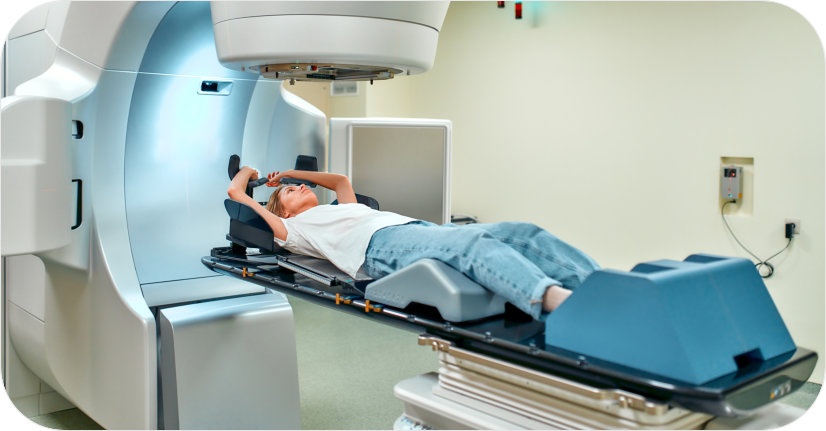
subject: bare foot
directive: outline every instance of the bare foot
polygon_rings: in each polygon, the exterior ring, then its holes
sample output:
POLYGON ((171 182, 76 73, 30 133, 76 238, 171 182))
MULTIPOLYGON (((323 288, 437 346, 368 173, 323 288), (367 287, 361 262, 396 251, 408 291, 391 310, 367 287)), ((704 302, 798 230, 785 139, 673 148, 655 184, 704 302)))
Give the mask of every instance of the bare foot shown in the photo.
POLYGON ((548 288, 543 296, 542 309, 547 312, 551 312, 558 308, 572 293, 572 291, 557 285, 553 285, 548 288))

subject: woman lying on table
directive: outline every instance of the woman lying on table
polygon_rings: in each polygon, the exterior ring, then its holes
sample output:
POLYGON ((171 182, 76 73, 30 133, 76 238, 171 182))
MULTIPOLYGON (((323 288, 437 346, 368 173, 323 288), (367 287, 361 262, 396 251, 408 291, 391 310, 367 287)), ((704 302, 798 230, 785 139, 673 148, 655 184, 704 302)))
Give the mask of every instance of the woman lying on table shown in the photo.
POLYGON ((459 271, 477 283, 504 297, 515 306, 536 319, 557 308, 586 277, 599 267, 589 256, 533 224, 514 222, 460 225, 438 225, 386 211, 378 211, 358 203, 351 184, 346 176, 330 173, 291 170, 269 175, 267 186, 276 187, 265 208, 245 193, 247 182, 258 179, 258 171, 244 166, 234 177, 228 189, 229 197, 254 209, 271 227, 278 245, 292 252, 328 260, 353 278, 361 267, 369 277, 377 279, 401 269, 421 259, 428 258, 439 260, 459 271), (307 180, 336 192, 339 205, 320 205, 314 193, 307 186, 281 185, 280 180, 286 177, 307 180))

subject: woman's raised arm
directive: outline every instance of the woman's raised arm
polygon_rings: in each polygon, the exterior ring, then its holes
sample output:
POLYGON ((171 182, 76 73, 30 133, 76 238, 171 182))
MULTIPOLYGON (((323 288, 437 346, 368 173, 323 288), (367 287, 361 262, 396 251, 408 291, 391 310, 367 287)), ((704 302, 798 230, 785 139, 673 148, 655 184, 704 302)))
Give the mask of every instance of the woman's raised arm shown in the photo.
POLYGON ((335 191, 337 196, 338 203, 357 203, 356 197, 349 179, 343 175, 332 173, 310 171, 294 170, 288 170, 280 173, 276 172, 268 175, 269 183, 267 184, 277 186, 280 182, 282 178, 293 178, 307 180, 326 188, 335 191))
POLYGON ((247 185, 250 180, 255 180, 259 177, 256 170, 245 166, 237 173, 231 182, 227 192, 230 198, 235 201, 242 203, 250 207, 265 220, 274 232, 274 236, 281 240, 286 240, 287 232, 282 220, 277 216, 269 211, 252 198, 247 195, 245 191, 247 185))

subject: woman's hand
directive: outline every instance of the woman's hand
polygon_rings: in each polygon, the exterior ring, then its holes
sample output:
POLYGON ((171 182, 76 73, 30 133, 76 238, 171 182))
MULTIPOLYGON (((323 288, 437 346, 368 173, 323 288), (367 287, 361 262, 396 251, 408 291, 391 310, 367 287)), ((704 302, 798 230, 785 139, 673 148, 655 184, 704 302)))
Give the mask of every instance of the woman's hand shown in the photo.
POLYGON ((291 169, 282 173, 277 171, 267 175, 268 179, 267 186, 270 187, 276 187, 280 185, 280 180, 286 177, 291 177, 291 169))
POLYGON ((296 170, 292 169, 282 172, 274 172, 268 175, 268 186, 273 187, 280 185, 283 178, 294 178, 308 181, 328 189, 336 192, 339 203, 356 203, 357 199, 348 178, 343 175, 332 173, 312 171, 296 170))

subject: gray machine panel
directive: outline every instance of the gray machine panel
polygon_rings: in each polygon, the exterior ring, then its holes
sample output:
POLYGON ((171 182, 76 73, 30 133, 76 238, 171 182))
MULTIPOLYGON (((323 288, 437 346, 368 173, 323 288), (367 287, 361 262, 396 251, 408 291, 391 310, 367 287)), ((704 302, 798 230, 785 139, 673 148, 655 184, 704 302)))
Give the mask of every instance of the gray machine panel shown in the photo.
POLYGON ((125 151, 125 195, 129 236, 136 268, 141 284, 214 275, 199 263, 203 253, 223 241, 228 225, 222 206, 228 181, 226 166, 229 155, 240 152, 246 114, 257 76, 229 70, 218 64, 208 2, 181 2, 171 9, 159 25, 148 46, 134 88, 128 123, 125 151), (231 95, 207 95, 198 93, 205 78, 234 80, 231 95))
POLYGON ((299 429, 301 425, 296 352, 292 310, 285 296, 279 292, 220 300, 162 309, 159 314, 160 338, 160 370, 164 428, 169 429, 299 429))
POLYGON ((387 127, 353 126, 351 154, 353 187, 357 192, 377 199, 382 210, 394 212, 418 219, 440 224, 450 222, 445 217, 445 182, 449 180, 445 134, 446 130, 442 127, 387 127))
POLYGON ((265 288, 252 283, 248 283, 234 278, 217 275, 209 277, 145 284, 141 288, 148 307, 155 307, 217 298, 252 294, 265 292, 265 288))
POLYGON ((231 96, 207 96, 196 93, 201 83, 201 78, 155 75, 138 75, 128 127, 125 160, 125 193, 129 236, 139 280, 141 284, 213 275, 201 265, 199 260, 205 251, 224 241, 229 222, 222 207, 229 181, 226 173, 228 156, 239 152, 245 117, 236 113, 246 111, 254 83, 244 81, 236 82, 231 96))
POLYGON ((125 151, 125 202, 130 245, 139 281, 144 288, 149 284, 213 276, 213 272, 202 265, 199 259, 212 247, 224 243, 229 224, 223 205, 229 180, 227 176, 227 162, 231 154, 242 154, 242 162, 263 169, 281 169, 293 163, 297 154, 315 155, 321 160, 326 160, 323 140, 325 123, 318 123, 316 116, 294 108, 283 100, 280 82, 258 80, 257 74, 240 72, 224 68, 217 60, 209 2, 178 2, 159 25, 148 46, 135 83, 128 123, 125 151), (211 91, 209 82, 215 82, 217 91, 211 91))

